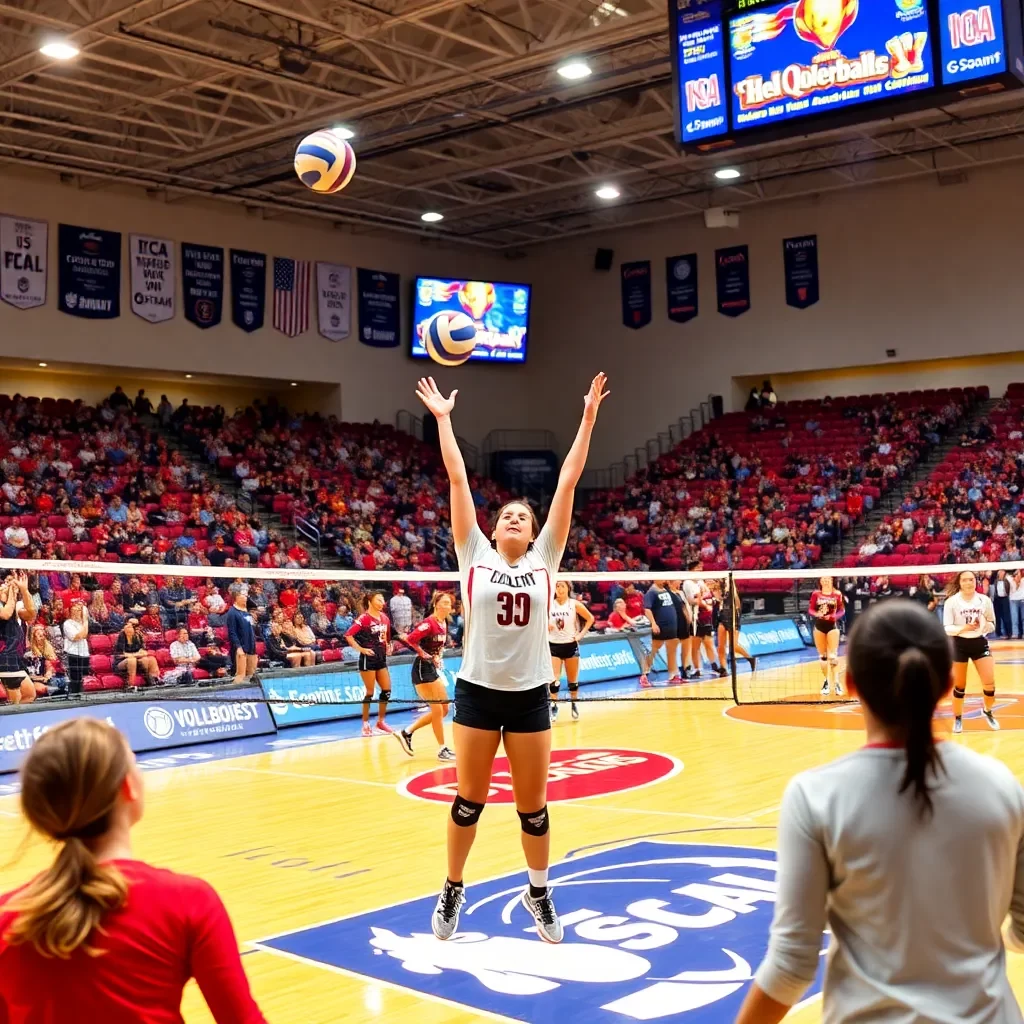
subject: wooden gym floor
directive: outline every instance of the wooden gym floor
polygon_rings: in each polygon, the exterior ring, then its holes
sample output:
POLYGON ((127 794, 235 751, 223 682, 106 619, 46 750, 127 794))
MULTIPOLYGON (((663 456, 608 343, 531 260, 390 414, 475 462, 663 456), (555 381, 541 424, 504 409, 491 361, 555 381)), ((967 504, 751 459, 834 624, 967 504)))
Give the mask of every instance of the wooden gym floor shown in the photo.
MULTIPOLYGON (((756 864, 756 850, 772 850, 780 796, 790 775, 848 752, 861 744, 856 707, 734 707, 729 701, 584 702, 580 721, 573 723, 564 704, 553 734, 560 780, 552 786, 553 849, 556 879, 588 865, 614 869, 603 885, 564 886, 557 905, 571 920, 563 947, 543 947, 528 931, 523 910, 506 908, 504 925, 493 902, 462 918, 462 942, 441 944, 428 937, 431 901, 444 877, 444 835, 451 770, 437 764, 430 730, 416 734, 417 756, 408 758, 393 738, 351 738, 351 724, 280 733, 275 747, 224 759, 207 748, 194 760, 148 772, 148 811, 136 834, 137 857, 208 879, 222 894, 233 918, 255 995, 272 1024, 323 1024, 362 1021, 434 1023, 487 1019, 554 1020, 588 1012, 598 1020, 667 1019, 693 1022, 730 1021, 765 942, 772 904, 741 888, 772 876, 758 867, 697 867, 675 863, 691 855, 707 859, 709 846, 744 848, 717 852, 756 864), (730 918, 720 928, 686 925, 672 911, 730 918), (635 877, 638 862, 648 865, 657 878, 635 877)), ((481 893, 506 892, 525 881, 515 811, 499 786, 483 817, 467 875, 470 906, 481 893), (515 874, 488 887, 483 880, 515 874)), ((1005 645, 997 652, 1002 732, 992 734, 972 718, 959 741, 1004 761, 1019 774, 1024 765, 1024 709, 1010 693, 1024 694, 1024 646, 1005 645)), ((0 892, 28 879, 50 856, 45 846, 33 838, 15 863, 6 857, 0 872, 0 892)), ((794 677, 813 692, 817 665, 767 667, 757 673, 763 684, 794 692, 794 677)), ((26 838, 15 795, 0 796, 0 847, 12 852, 26 838)), ((193 983, 182 1010, 189 1024, 211 1020, 193 983)), ((820 1001, 813 997, 789 1018, 798 1024, 820 1020, 820 1001)), ((1024 1000, 1024 959, 1010 957, 1011 979, 1024 1000)), ((681 689, 658 688, 649 695, 682 697, 681 689)))

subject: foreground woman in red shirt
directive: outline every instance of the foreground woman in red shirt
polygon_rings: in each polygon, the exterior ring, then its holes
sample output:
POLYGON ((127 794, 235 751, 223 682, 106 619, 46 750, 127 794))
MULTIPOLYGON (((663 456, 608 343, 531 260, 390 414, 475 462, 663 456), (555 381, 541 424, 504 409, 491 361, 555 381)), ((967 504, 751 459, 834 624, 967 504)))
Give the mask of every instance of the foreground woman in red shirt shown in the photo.
POLYGON ((218 1024, 267 1024, 251 995, 228 914, 216 892, 205 882, 132 859, 130 829, 143 817, 144 795, 142 775, 122 734, 96 719, 80 718, 57 726, 42 735, 26 758, 21 772, 23 813, 36 832, 61 844, 54 864, 25 886, 0 897, 0 1024, 39 1024, 77 1020, 119 1024, 183 1024, 180 1007, 184 985, 194 976, 218 1024))

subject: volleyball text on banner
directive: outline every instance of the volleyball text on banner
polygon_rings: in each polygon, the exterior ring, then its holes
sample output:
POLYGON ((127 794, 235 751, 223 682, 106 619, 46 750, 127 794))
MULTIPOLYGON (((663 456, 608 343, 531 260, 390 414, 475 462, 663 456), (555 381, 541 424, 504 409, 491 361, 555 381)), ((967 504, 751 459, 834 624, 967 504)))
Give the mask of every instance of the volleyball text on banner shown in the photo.
POLYGON ((60 311, 76 317, 95 319, 112 319, 120 316, 121 233, 60 223, 58 233, 59 287, 58 306, 60 311))
POLYGON ((718 312, 729 317, 737 317, 748 311, 750 307, 749 253, 747 245, 740 245, 715 250, 717 304, 718 312))
POLYGON ((651 266, 649 260, 621 264, 621 285, 622 319, 623 325, 636 330, 650 324, 652 315, 651 280, 651 266))
POLYGON ((351 268, 347 266, 318 262, 316 266, 317 282, 318 329, 322 336, 333 341, 345 340, 349 337, 351 326, 351 268))
POLYGON ((231 275, 232 322, 248 334, 263 327, 265 315, 266 281, 266 254, 244 250, 230 249, 231 275))
POLYGON ((357 277, 359 300, 358 311, 360 340, 367 345, 377 347, 395 347, 400 344, 399 325, 399 300, 400 278, 398 274, 358 268, 357 277))
POLYGON ((698 286, 698 272, 697 253, 666 258, 666 286, 668 317, 671 321, 682 323, 694 319, 698 314, 699 305, 698 286))
POLYGON ((0 215, 0 299, 20 310, 44 305, 46 300, 46 282, 48 227, 47 222, 0 215))
POLYGON ((307 331, 309 326, 310 261, 287 258, 274 257, 273 268, 274 275, 273 320, 274 327, 289 337, 294 337, 307 331))
POLYGON ((152 323, 167 321, 173 318, 175 303, 175 277, 173 253, 173 242, 165 239, 139 235, 129 235, 131 291, 131 308, 133 313, 152 323))
POLYGON ((186 319, 201 329, 213 327, 221 323, 224 291, 224 252, 223 248, 181 243, 182 276, 186 319))
POLYGON ((816 234, 783 239, 785 284, 787 305, 797 308, 806 308, 818 302, 819 298, 819 284, 816 234))

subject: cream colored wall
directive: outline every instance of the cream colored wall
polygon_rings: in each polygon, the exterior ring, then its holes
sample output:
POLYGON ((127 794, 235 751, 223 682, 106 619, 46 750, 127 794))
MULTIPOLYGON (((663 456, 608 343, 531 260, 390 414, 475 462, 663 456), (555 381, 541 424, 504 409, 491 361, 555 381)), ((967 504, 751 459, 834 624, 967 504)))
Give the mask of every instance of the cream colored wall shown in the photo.
MULTIPOLYGON (((893 187, 823 194, 814 201, 769 204, 742 211, 739 229, 708 230, 700 217, 666 221, 629 231, 600 233, 538 249, 528 262, 527 275, 535 284, 531 419, 555 430, 564 446, 572 437, 586 380, 599 368, 610 374, 613 394, 594 438, 592 465, 603 466, 646 441, 712 394, 723 394, 728 410, 733 398, 733 378, 869 365, 877 372, 871 390, 899 375, 902 389, 952 380, 964 384, 1023 378, 1017 370, 960 366, 920 378, 917 369, 900 375, 898 362, 1020 351, 1024 313, 1020 244, 1024 223, 1024 195, 1019 164, 971 174, 967 184, 948 188, 924 180, 893 187), (821 299, 815 307, 800 311, 784 305, 782 238, 807 233, 818 234, 821 299), (713 250, 737 243, 750 246, 752 310, 734 320, 716 313, 713 250), (700 315, 688 324, 672 324, 666 317, 665 258, 693 251, 699 255, 700 315), (621 326, 619 263, 641 259, 652 260, 654 322, 638 332, 621 326), (592 270, 597 246, 615 249, 615 266, 610 274, 592 270), (887 348, 897 349, 897 363, 886 358, 887 348)), ((806 382, 806 394, 869 390, 865 378, 846 384, 806 382)))
MULTIPOLYGON (((376 238, 316 225, 312 220, 265 219, 262 213, 230 205, 148 197, 138 190, 109 191, 63 184, 47 176, 27 178, 0 166, 0 210, 50 222, 48 302, 44 308, 21 311, 0 302, 0 357, 12 357, 32 366, 40 359, 52 363, 147 367, 158 371, 262 378, 315 386, 307 392, 328 411, 339 411, 337 396, 325 402, 317 384, 341 386, 340 406, 346 420, 393 422, 398 409, 415 407, 414 383, 424 368, 407 357, 412 278, 421 272, 508 280, 509 264, 500 257, 471 247, 446 248, 417 239, 376 238), (270 309, 264 329, 248 335, 232 325, 227 295, 222 325, 203 331, 184 320, 179 289, 177 315, 169 322, 152 325, 130 313, 127 262, 122 259, 122 316, 105 321, 74 318, 57 310, 57 225, 61 222, 131 233, 140 232, 181 241, 264 251, 268 254, 337 262, 401 273, 402 345, 394 349, 377 349, 362 345, 354 337, 333 344, 316 334, 315 307, 311 308, 311 331, 291 340, 270 327, 270 309)), ((464 387, 459 406, 459 433, 476 442, 495 424, 495 407, 502 408, 501 425, 524 423, 527 369, 474 366, 443 374, 441 384, 464 387)))

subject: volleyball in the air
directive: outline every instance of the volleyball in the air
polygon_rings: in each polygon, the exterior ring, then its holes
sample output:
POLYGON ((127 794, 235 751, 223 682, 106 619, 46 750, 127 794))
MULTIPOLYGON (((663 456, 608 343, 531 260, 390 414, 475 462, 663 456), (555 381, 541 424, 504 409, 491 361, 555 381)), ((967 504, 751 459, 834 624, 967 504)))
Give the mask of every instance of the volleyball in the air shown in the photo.
POLYGON ((469 359, 475 347, 477 330, 474 321, 464 313, 456 311, 442 311, 430 319, 423 329, 423 338, 424 346, 430 358, 440 365, 452 367, 460 365, 469 359))
POLYGON ((294 157, 294 168, 301 182, 315 192, 327 194, 340 191, 351 181, 356 169, 356 157, 350 144, 331 129, 315 131, 303 139, 296 149, 294 157))

